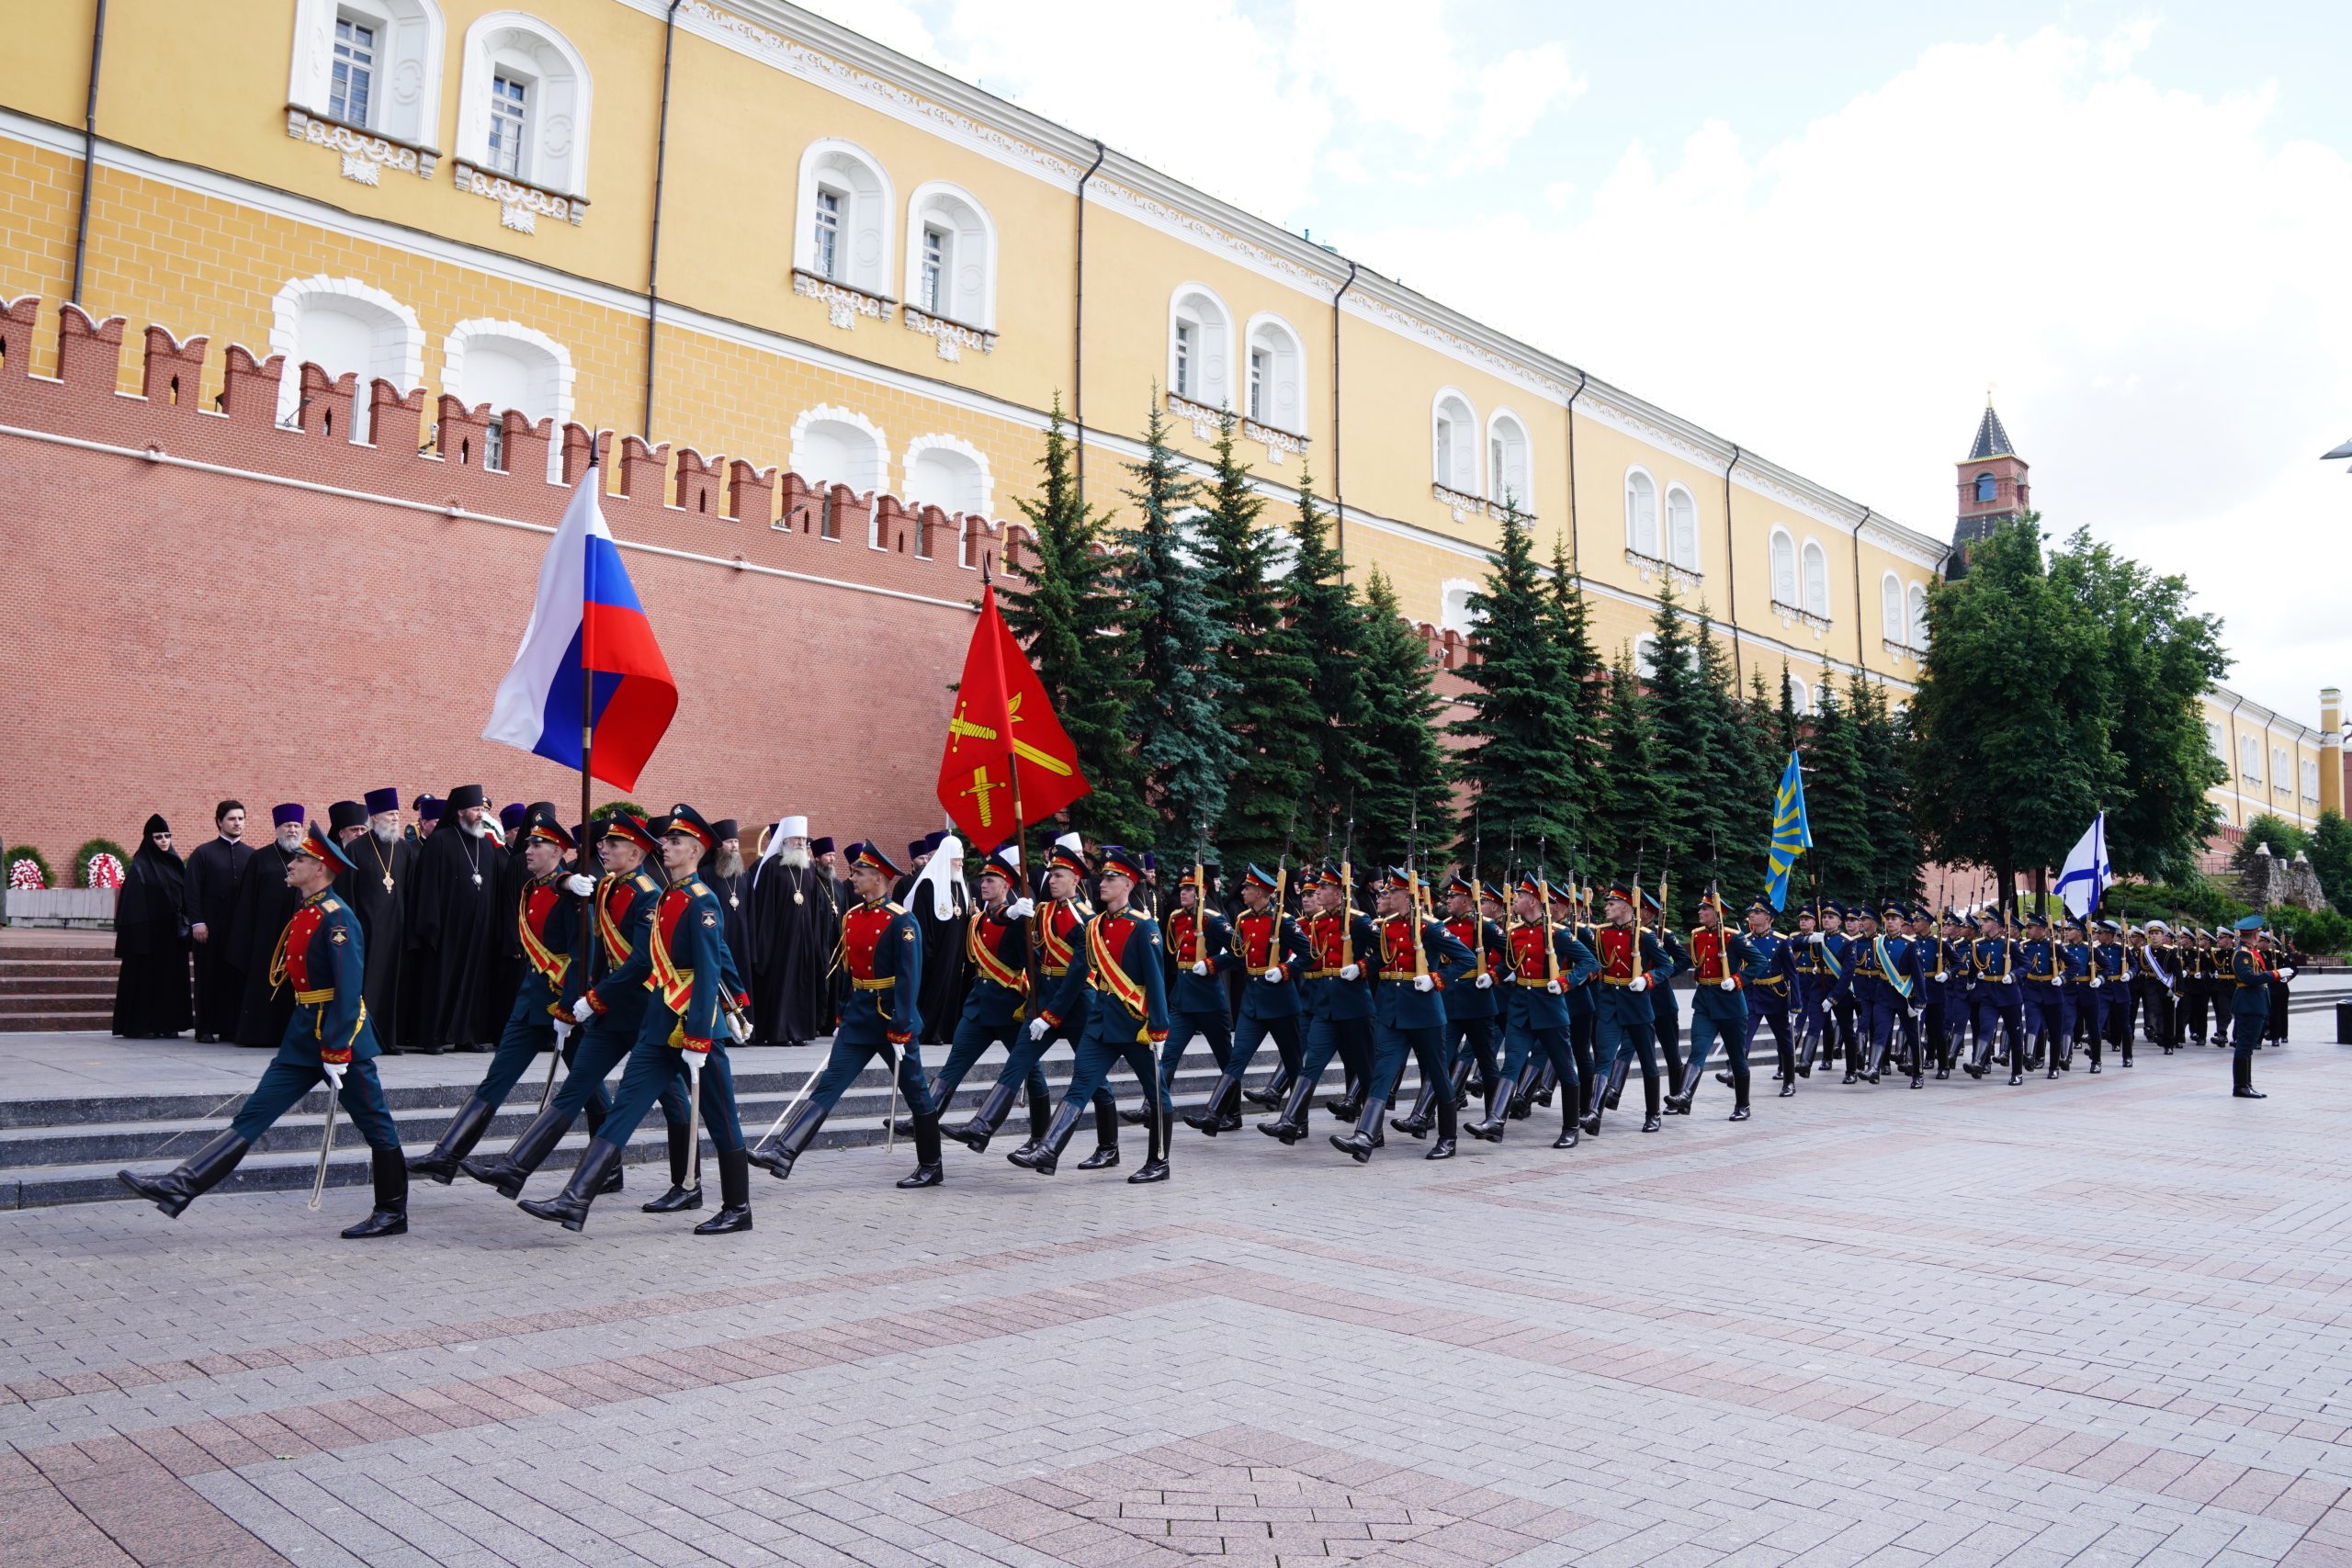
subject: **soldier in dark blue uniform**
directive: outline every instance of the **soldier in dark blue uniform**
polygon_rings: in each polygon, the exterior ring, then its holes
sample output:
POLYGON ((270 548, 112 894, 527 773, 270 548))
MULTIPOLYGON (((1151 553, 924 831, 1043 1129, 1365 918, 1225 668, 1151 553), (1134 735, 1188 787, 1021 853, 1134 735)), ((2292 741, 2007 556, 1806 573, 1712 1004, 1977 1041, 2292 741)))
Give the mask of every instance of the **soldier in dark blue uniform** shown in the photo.
POLYGON ((1443 993, 1448 1074, 1443 1085, 1424 1078, 1412 1108, 1404 1118, 1391 1118, 1390 1126, 1419 1139, 1431 1127, 1434 1099, 1441 1089, 1452 1098, 1458 1114, 1464 1104, 1468 1078, 1474 1065, 1479 1075, 1481 1099, 1489 1098, 1498 1077, 1493 1032, 1501 1014, 1501 993, 1495 977, 1509 967, 1501 926, 1488 918, 1482 905, 1491 889, 1476 888, 1472 879, 1457 872, 1449 878, 1445 889, 1449 909, 1444 924, 1448 932, 1475 954, 1469 982, 1443 993))
POLYGON ((1103 1086, 1112 1061, 1124 1059, 1136 1076, 1152 1112, 1146 1164, 1126 1179, 1131 1185, 1165 1181, 1169 1174, 1165 1140, 1169 1125, 1154 1055, 1168 1035, 1161 938, 1157 924, 1130 908, 1132 893, 1143 878, 1139 858, 1116 846, 1102 846, 1097 879, 1104 908, 1085 923, 1069 975, 1029 1028, 1039 1040, 1061 1019, 1078 1012, 1080 993, 1086 994, 1084 1031, 1078 1041, 1070 1085, 1041 1143, 1008 1155, 1009 1161, 1044 1175, 1053 1175, 1082 1111, 1103 1086))
MULTIPOLYGON (((725 912, 716 894, 698 875, 698 864, 718 841, 709 822, 684 803, 653 825, 673 884, 662 894, 646 943, 650 971, 645 985, 651 995, 605 1124, 591 1141, 566 1189, 555 1199, 522 1202, 523 1211, 580 1231, 608 1172, 616 1169, 630 1135, 658 1098, 676 1091, 682 1080, 696 1100, 720 1169, 722 1203, 718 1213, 694 1228, 697 1235, 751 1231, 748 1169, 726 1047, 749 1036, 744 1013, 751 1000, 724 938, 725 912)), ((938 1181, 935 1128, 931 1144, 932 1183, 938 1181)))
POLYGON ((912 916, 888 897, 901 871, 879 846, 869 841, 857 847, 852 861, 852 883, 858 902, 842 917, 840 952, 849 987, 827 1063, 774 1144, 749 1152, 748 1158, 781 1180, 786 1179, 842 1096, 877 1055, 888 1064, 916 1122, 918 1169, 897 1185, 912 1188, 937 1185, 940 1145, 937 1117, 927 1092, 916 1042, 922 1029, 918 999, 924 975, 920 933, 912 916))
MULTIPOLYGON (((1761 896, 1750 904, 1746 914, 1747 957, 1739 973, 1748 1010, 1745 1043, 1752 1057, 1753 1037, 1759 1024, 1770 1027, 1775 1041, 1780 1098, 1793 1096, 1798 1075, 1792 1010, 1797 989, 1797 944, 1774 930, 1774 910, 1761 896)), ((1737 1088, 1731 1076, 1718 1072, 1717 1081, 1737 1088)))
POLYGON ((1481 1140, 1498 1143, 1507 1130, 1509 1103, 1504 1092, 1515 1082, 1532 1081, 1535 1061, 1549 1060, 1557 1075, 1563 1129, 1553 1146, 1563 1149, 1577 1145, 1586 1101, 1584 1080, 1590 1064, 1575 1051, 1571 1032, 1571 998, 1583 998, 1589 1009, 1598 961, 1576 936, 1574 925, 1552 922, 1548 886, 1534 876, 1523 874, 1512 891, 1512 921, 1507 931, 1502 965, 1505 1054, 1499 1088, 1487 1097, 1485 1118, 1463 1129, 1481 1140))
MULTIPOLYGON (((1242 1083, 1262 1040, 1272 1035, 1283 1066, 1283 1089, 1295 1081, 1302 1060, 1300 982, 1308 966, 1306 937, 1295 921, 1274 901, 1280 879, 1253 864, 1249 867, 1240 888, 1245 909, 1234 921, 1229 947, 1217 966, 1247 973, 1238 1022, 1228 1060, 1203 1111, 1185 1114, 1186 1124, 1212 1136, 1238 1114, 1242 1083)), ((1261 1103, 1281 1103, 1258 1090, 1250 1097, 1261 1103)))
MULTIPOLYGON (((1184 1054, 1193 1038, 1205 1038, 1221 1076, 1232 1058, 1231 1010, 1222 975, 1230 965, 1231 923, 1216 908, 1216 868, 1202 864, 1177 885, 1178 908, 1164 920, 1166 952, 1172 976, 1170 1032, 1163 1055, 1161 1090, 1163 1102, 1168 1102, 1184 1054)), ((1217 1131, 1239 1130, 1240 1122, 1238 1095, 1227 1105, 1210 1105, 1218 1117, 1217 1131)), ((1147 1108, 1131 1115, 1123 1110, 1123 1120, 1148 1121, 1147 1108)))
POLYGON ((2112 1047, 2120 1054, 2124 1066, 2131 1066, 2131 1013, 2133 999, 2120 924, 2111 919, 2098 920, 2090 953, 2096 987, 2092 994, 2094 1020, 2089 1032, 2090 1073, 2101 1073, 2103 1047, 2112 1047))
POLYGON ((1829 1001, 1842 970, 1842 962, 1831 953, 1820 926, 1821 909, 1804 905, 1796 913, 1796 933, 1792 939, 1792 967, 1795 975, 1792 1024, 1798 1038, 1797 1071, 1800 1077, 1810 1077, 1817 1054, 1834 1049, 1829 1001))
MULTIPOLYGON (((582 913, 596 889, 594 881, 564 869, 564 856, 576 848, 572 836, 546 812, 534 812, 522 827, 524 865, 528 879, 517 901, 517 931, 525 963, 514 1002, 487 1073, 429 1154, 408 1158, 409 1174, 448 1185, 524 1073, 541 1052, 560 1049, 562 1062, 570 1063, 575 1055, 574 1026, 571 1010, 580 990, 572 953, 582 913)), ((601 1123, 606 1104, 601 1087, 584 1104, 592 1134, 601 1123)))
POLYGON ((2065 962, 2059 943, 2053 938, 2047 916, 2039 909, 2029 909, 2023 919, 2024 939, 2018 943, 2017 962, 2023 992, 2025 1020, 2031 1044, 2026 1062, 2028 1071, 2041 1067, 2047 1055, 2051 1076, 2054 1078, 2069 1018, 2065 985, 2065 962))
POLYGON ((1965 1070, 1980 1080, 1986 1072, 1996 1038, 2006 1043, 2012 1087, 2022 1083, 2026 1055, 2023 992, 2018 982, 2021 963, 2018 943, 2012 938, 2001 909, 1997 906, 1985 908, 1977 915, 1978 934, 1971 946, 1969 962, 1970 998, 1974 1016, 1976 1037, 1973 1056, 1965 1070))
POLYGON ((1690 931, 1686 947, 1694 979, 1689 1061, 1679 1091, 1668 1100, 1665 1109, 1671 1113, 1688 1115, 1716 1038, 1723 1039, 1731 1066, 1736 1104, 1730 1121, 1747 1121, 1750 1114, 1750 1072, 1747 1045, 1750 1030, 1743 977, 1754 956, 1747 937, 1724 929, 1719 892, 1711 889, 1700 901, 1697 927, 1690 931))
POLYGON ((2080 920, 2069 915, 2063 922, 2058 947, 2064 978, 2063 1012, 2064 1020, 2064 1051, 2052 1064, 2053 1070, 2070 1071, 2076 1040, 2095 1031, 2098 1002, 2095 970, 2090 947, 2080 920))
POLYGON ((164 1176, 150 1178, 122 1169, 117 1179, 172 1217, 230 1174, 269 1127, 323 1080, 370 1146, 373 1205, 369 1218, 341 1232, 349 1240, 405 1234, 408 1179, 399 1140, 373 1061, 381 1050, 369 1023, 362 991, 365 970, 364 936, 356 916, 332 890, 334 877, 354 868, 349 857, 314 823, 285 870, 285 883, 303 899, 277 939, 266 977, 273 990, 281 986, 290 990, 295 1007, 272 1062, 228 1129, 164 1176))
MULTIPOLYGON (((1850 941, 1845 989, 1854 1001, 1864 1046, 1849 1062, 1844 1083, 1878 1083, 1897 1027, 1897 1013, 1915 1006, 1918 973, 1910 943, 1900 936, 1886 937, 1876 931, 1877 913, 1865 903, 1850 910, 1850 918, 1858 928, 1850 941)), ((1885 912, 1891 919, 1900 919, 1901 906, 1889 905, 1885 912)))
POLYGON ((2262 915, 2247 915, 2235 924, 2240 937, 2233 945, 2224 942, 2228 955, 2226 981, 2233 1048, 2233 1098, 2261 1099, 2267 1095, 2253 1088, 2253 1061, 2269 1024, 2271 980, 2292 979, 2292 968, 2276 969, 2253 935, 2264 926, 2262 915))
MULTIPOLYGON (((604 1079, 630 1054, 650 998, 646 983, 652 971, 650 935, 662 886, 644 867, 645 855, 661 848, 645 823, 626 812, 616 812, 605 824, 597 846, 605 870, 593 898, 595 924, 594 970, 571 1004, 571 1016, 583 1027, 574 1035, 570 1068, 548 1106, 524 1131, 503 1157, 476 1155, 459 1161, 459 1170, 513 1201, 584 1110, 598 1129, 607 1104, 604 1079)), ((699 1188, 691 1187, 691 1150, 685 1145, 689 1113, 683 1093, 673 1089, 663 1095, 662 1109, 672 1127, 671 1191, 645 1206, 649 1213, 700 1208, 699 1188)), ((603 1191, 618 1190, 621 1174, 616 1165, 605 1172, 603 1191)))
MULTIPOLYGON (((1331 1135, 1332 1145, 1363 1164, 1382 1143, 1381 1120, 1397 1087, 1408 1054, 1418 1063, 1422 1078, 1451 1085, 1444 1055, 1444 1014, 1440 990, 1465 980, 1474 964, 1473 954, 1438 921, 1425 918, 1414 903, 1411 876, 1392 867, 1376 883, 1381 919, 1375 922, 1378 970, 1374 1000, 1374 1055, 1362 1111, 1352 1133, 1331 1135)), ((1424 1158, 1452 1158, 1456 1150, 1456 1120, 1450 1093, 1437 1096, 1437 1139, 1424 1158)))

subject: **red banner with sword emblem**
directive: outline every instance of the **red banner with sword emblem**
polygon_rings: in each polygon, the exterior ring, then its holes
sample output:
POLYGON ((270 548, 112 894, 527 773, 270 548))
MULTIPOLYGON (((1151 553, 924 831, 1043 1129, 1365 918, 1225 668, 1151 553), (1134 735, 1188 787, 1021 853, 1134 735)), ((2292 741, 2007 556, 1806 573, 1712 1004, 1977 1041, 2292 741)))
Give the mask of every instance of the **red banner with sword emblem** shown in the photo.
POLYGON ((1091 790, 1078 766, 1074 746, 1059 723, 1039 678, 1001 615, 991 585, 987 588, 956 694, 937 784, 938 800, 971 844, 985 846, 1001 843, 1023 826, 1044 821, 1091 790))

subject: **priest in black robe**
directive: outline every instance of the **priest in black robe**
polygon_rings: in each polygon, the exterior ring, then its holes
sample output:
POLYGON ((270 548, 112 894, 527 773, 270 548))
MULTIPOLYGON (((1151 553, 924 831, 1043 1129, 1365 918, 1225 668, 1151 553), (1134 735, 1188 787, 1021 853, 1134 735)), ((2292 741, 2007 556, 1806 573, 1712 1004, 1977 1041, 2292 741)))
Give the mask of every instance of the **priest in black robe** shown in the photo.
POLYGON ((510 998, 494 998, 492 982, 500 937, 497 917, 505 873, 506 852, 488 830, 483 789, 469 784, 451 792, 440 822, 421 846, 411 928, 413 956, 418 967, 415 1004, 420 1010, 411 1037, 429 1055, 454 1046, 468 1050, 494 1043, 510 998))
POLYGON ((817 861, 805 816, 788 815, 774 825, 757 867, 749 874, 746 897, 748 960, 739 954, 739 970, 748 966, 752 1000, 752 1043, 797 1046, 830 1034, 834 1016, 832 969, 841 920, 830 874, 817 861))
POLYGON ((701 859, 697 872, 718 898, 722 917, 722 934, 740 974, 747 976, 751 954, 750 937, 750 876, 742 858, 738 820, 729 818, 711 823, 715 842, 701 859))
POLYGON ((368 791, 356 829, 335 835, 355 865, 336 878, 336 890, 360 920, 366 946, 363 990, 369 1021, 387 1054, 401 1050, 401 974, 407 939, 407 908, 413 891, 417 848, 403 838, 398 790, 387 787, 368 791))
POLYGON ((229 953, 239 968, 240 1004, 233 1039, 240 1046, 274 1049, 279 1045, 295 1005, 292 990, 274 970, 279 938, 301 901, 301 894, 286 884, 286 872, 301 852, 300 847, 308 827, 303 807, 287 802, 272 808, 276 840, 254 853, 240 879, 229 928, 229 953))
MULTIPOLYGON (((534 813, 544 812, 548 820, 556 821, 559 813, 551 801, 509 804, 499 811, 497 834, 503 851, 495 919, 496 941, 489 986, 491 996, 512 998, 522 980, 526 961, 520 942, 519 906, 532 880, 524 863, 524 827, 534 813)), ((492 1045, 503 1035, 503 1014, 490 1037, 492 1045)))
POLYGON ((425 848, 444 812, 444 802, 427 791, 414 799, 416 820, 405 835, 412 852, 411 878, 403 899, 404 943, 397 988, 396 1013, 401 1051, 422 1052, 429 1049, 423 1036, 425 1011, 420 994, 424 972, 415 944, 416 889, 425 848))
POLYGON ((158 814, 150 816, 118 897, 115 917, 115 951, 119 963, 111 1032, 128 1039, 168 1039, 189 1026, 192 1012, 187 910, 186 865, 174 849, 168 823, 158 814))
POLYGON ((187 858, 186 907, 194 954, 194 1025, 196 1041, 208 1043, 233 1037, 237 1024, 241 969, 228 941, 238 883, 254 849, 243 840, 246 812, 241 801, 222 800, 215 807, 216 838, 194 850, 187 858))
POLYGON ((922 1021, 920 1043, 943 1044, 951 1041, 959 1022, 967 982, 967 923, 970 908, 960 865, 961 843, 941 829, 908 845, 914 872, 899 883, 893 896, 915 919, 921 935, 922 968, 919 1002, 922 1021), (927 875, 933 857, 944 852, 957 858, 958 863, 927 875))

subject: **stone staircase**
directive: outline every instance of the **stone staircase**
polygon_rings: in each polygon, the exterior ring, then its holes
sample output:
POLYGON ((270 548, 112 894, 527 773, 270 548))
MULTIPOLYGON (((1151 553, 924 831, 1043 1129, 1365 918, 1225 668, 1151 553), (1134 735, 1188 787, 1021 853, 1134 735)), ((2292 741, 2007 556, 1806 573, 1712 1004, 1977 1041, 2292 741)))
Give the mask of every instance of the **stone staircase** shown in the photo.
MULTIPOLYGON (((246 1091, 241 1089, 224 1098, 183 1094, 0 1101, 0 1209, 137 1199, 114 1179, 123 1166, 158 1172, 194 1153, 224 1126, 246 1091)), ((305 1190, 315 1177, 327 1096, 314 1091, 276 1124, 219 1191, 305 1190)), ((747 1137, 756 1141, 825 1059, 820 1049, 741 1050, 734 1059, 738 1104, 747 1137)), ((813 1146, 831 1148, 879 1144, 892 1100, 888 1076, 877 1066, 867 1070, 843 1097, 813 1146)), ((449 1084, 386 1090, 405 1150, 420 1154, 431 1148, 470 1087, 449 1084)), ((502 1151, 536 1114, 546 1073, 543 1063, 527 1073, 479 1145, 492 1154, 502 1151)), ((639 1128, 627 1154, 629 1167, 653 1164, 630 1184, 654 1196, 666 1180, 666 1134, 658 1111, 639 1128)), ((332 1186, 368 1180, 368 1149, 339 1110, 327 1179, 332 1186)), ((1196 1042, 1175 1082, 1179 1111, 1204 1100, 1216 1070, 1204 1045, 1196 1042)), ((959 1092, 947 1118, 952 1125, 965 1122, 994 1081, 1001 1057, 991 1052, 959 1092)), ((1026 1109, 1017 1104, 986 1157, 999 1158, 1026 1138, 1026 1109)), ((567 1138, 544 1168, 549 1173, 572 1166, 587 1140, 583 1125, 567 1138)), ((1068 1082, 1072 1059, 1067 1047, 1057 1046, 1044 1065, 1057 1098, 1068 1082)), ((1136 1165, 1145 1154, 1145 1129, 1121 1128, 1125 1162, 1136 1165)), ((1125 1106, 1136 1104, 1136 1085, 1120 1070, 1111 1085, 1125 1106)), ((1091 1114, 1072 1144, 1072 1159, 1091 1149, 1091 1114)), ((1267 1045, 1250 1087, 1271 1076, 1276 1054, 1267 1045)), ((1336 1064, 1317 1100, 1340 1092, 1336 1064)), ((716 1183, 716 1170, 705 1135, 705 1179, 716 1183)), ((542 1194, 556 1190, 556 1179, 544 1174, 533 1185, 542 1194)), ((1317 1109, 1314 1122, 1318 1132, 1338 1124, 1317 1109)), ((898 1145, 910 1169, 913 1149, 903 1138, 898 1145)), ((951 1142, 948 1158, 976 1158, 951 1142)), ((1268 1113, 1245 1105, 1250 1122, 1268 1113)), ((1199 1136, 1179 1126, 1179 1137, 1199 1136)))
POLYGON ((0 1032, 41 1031, 107 1031, 111 1020, 118 967, 108 935, 75 940, 62 932, 50 941, 11 942, 0 949, 0 1032))

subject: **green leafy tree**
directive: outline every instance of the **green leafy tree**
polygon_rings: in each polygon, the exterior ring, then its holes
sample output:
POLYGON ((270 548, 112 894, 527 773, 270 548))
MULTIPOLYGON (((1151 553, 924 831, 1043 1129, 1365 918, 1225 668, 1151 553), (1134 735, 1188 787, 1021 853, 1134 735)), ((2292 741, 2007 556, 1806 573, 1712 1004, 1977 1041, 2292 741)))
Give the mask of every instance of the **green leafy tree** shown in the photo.
MULTIPOLYGON (((2273 813, 2261 810, 2249 818, 2244 827, 2242 840, 2231 857, 2233 870, 2242 874, 2249 869, 2260 847, 2267 846, 2274 859, 2290 862, 2297 852, 2308 853, 2312 840, 2303 830, 2273 813)), ((2323 889, 2328 886, 2324 873, 2320 874, 2323 889)))
POLYGON ((1297 829, 1299 842, 1339 841, 1345 833, 1347 815, 1365 784, 1364 705, 1361 695, 1364 616, 1333 544, 1328 516, 1314 491, 1311 474, 1301 473, 1286 613, 1310 660, 1306 692, 1313 709, 1311 727, 1292 740, 1305 749, 1310 773, 1297 829))
POLYGON ((2352 906, 2352 825, 2339 813, 2324 810, 2310 838, 2307 853, 2329 901, 2340 909, 2352 906))
POLYGON ((1072 744, 1091 792, 1073 804, 1065 816, 1073 827, 1098 839, 1141 840, 1150 822, 1141 770, 1128 728, 1128 704, 1138 693, 1119 564, 1110 553, 1111 533, 1104 516, 1080 500, 1072 471, 1072 456, 1057 396, 1047 427, 1040 494, 1017 503, 1028 525, 1029 549, 998 586, 999 601, 1009 627, 1025 649, 1072 744))
POLYGON ((1317 728, 1320 716, 1310 691, 1317 673, 1302 633, 1288 616, 1291 590, 1280 578, 1291 540, 1261 522, 1265 504, 1235 452, 1236 416, 1228 411, 1222 417, 1200 525, 1202 567, 1221 635, 1215 660, 1219 693, 1219 721, 1234 751, 1217 841, 1238 861, 1265 860, 1294 834, 1319 756, 1303 742, 1317 728))
POLYGON ((1488 849, 1487 875, 1500 872, 1503 846, 1514 838, 1524 853, 1539 843, 1556 845, 1565 853, 1578 826, 1567 788, 1576 769, 1576 695, 1564 682, 1556 600, 1544 584, 1534 558, 1531 536, 1515 506, 1506 503, 1499 541, 1482 587, 1468 597, 1474 661, 1463 669, 1467 713, 1451 727, 1462 746, 1456 759, 1461 775, 1470 785, 1468 801, 1456 830, 1465 859, 1476 823, 1488 849))
POLYGON ((1136 508, 1137 525, 1117 534, 1121 589, 1128 608, 1136 694, 1128 704, 1136 749, 1147 782, 1147 800, 1157 813, 1156 831, 1138 839, 1186 854, 1214 829, 1226 809, 1237 750, 1222 710, 1228 685, 1219 666, 1225 637, 1216 618, 1217 598, 1202 566, 1192 559, 1181 518, 1199 494, 1167 443, 1168 423, 1155 394, 1147 421, 1145 454, 1125 468, 1134 483, 1124 493, 1136 508))
POLYGON ((1398 863, 1413 840, 1412 827, 1418 818, 1420 854, 1443 842, 1450 791, 1437 725, 1442 704, 1434 687, 1436 665, 1422 637, 1404 616, 1392 585, 1375 567, 1367 581, 1362 615, 1360 677, 1363 716, 1359 733, 1363 750, 1363 784, 1355 801, 1355 859, 1359 864, 1398 863))

